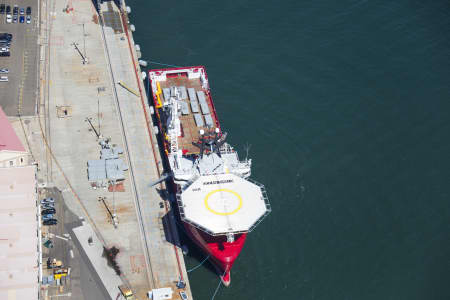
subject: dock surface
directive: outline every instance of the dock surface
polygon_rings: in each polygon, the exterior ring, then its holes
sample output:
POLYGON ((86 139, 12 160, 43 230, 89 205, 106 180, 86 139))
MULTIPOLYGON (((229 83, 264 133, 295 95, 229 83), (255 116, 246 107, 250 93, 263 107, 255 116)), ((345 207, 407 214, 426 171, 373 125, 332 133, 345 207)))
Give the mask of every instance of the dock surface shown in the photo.
POLYGON ((173 299, 180 299, 176 283, 181 277, 186 283, 186 294, 193 299, 174 222, 163 187, 149 187, 150 183, 159 178, 158 164, 161 160, 155 136, 149 123, 148 106, 131 33, 123 23, 124 19, 114 1, 100 4, 98 13, 91 0, 70 1, 69 10, 66 2, 48 0, 43 5, 43 25, 40 42, 45 50, 45 59, 41 60, 39 115, 38 123, 31 121, 31 128, 40 122, 45 139, 40 138, 39 134, 29 134, 31 149, 40 164, 39 182, 58 187, 62 192, 67 207, 91 226, 102 246, 119 248, 120 252, 116 259, 121 271, 120 281, 131 287, 138 299, 147 299, 146 293, 153 288, 172 287, 174 291, 173 299), (87 178, 87 161, 99 159, 101 150, 97 133, 124 150, 122 158, 128 166, 122 190, 118 192, 102 188, 93 188, 87 178), (118 223, 115 227, 109 212, 115 207, 118 223), (121 86, 120 82, 138 93, 132 93, 121 86))

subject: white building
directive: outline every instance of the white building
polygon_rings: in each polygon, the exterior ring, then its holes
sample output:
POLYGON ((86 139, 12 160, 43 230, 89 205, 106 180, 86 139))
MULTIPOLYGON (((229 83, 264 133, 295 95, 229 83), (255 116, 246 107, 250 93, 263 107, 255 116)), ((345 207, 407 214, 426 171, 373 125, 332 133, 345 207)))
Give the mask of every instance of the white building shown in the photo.
POLYGON ((25 166, 29 164, 29 153, 25 149, 20 141, 1 107, 0 108, 0 168, 2 167, 25 166))
POLYGON ((10 300, 21 299, 39 299, 39 291, 42 274, 42 264, 39 221, 37 214, 38 210, 36 182, 36 167, 28 165, 28 155, 0 107, 0 267, 0 299, 10 300))

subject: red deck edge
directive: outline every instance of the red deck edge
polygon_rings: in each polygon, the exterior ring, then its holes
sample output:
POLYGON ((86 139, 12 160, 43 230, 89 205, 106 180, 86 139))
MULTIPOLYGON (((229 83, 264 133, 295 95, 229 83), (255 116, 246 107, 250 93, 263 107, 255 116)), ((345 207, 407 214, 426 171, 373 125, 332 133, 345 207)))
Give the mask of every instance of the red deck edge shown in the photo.
MULTIPOLYGON (((153 72, 163 72, 181 70, 192 69, 199 68, 197 69, 202 69, 208 82, 207 96, 212 106, 214 115, 216 122, 216 127, 218 127, 221 131, 220 123, 213 100, 212 99, 208 77, 205 66, 190 66, 188 67, 176 67, 172 68, 156 69, 152 69, 148 71, 148 73, 153 72)), ((156 97, 152 90, 153 103, 156 108, 156 97)), ((149 75, 148 77, 151 82, 149 75)), ((178 73, 173 73, 176 74, 178 73)))
MULTIPOLYGON (((192 240, 206 253, 211 256, 211 260, 217 271, 224 285, 228 286, 231 281, 230 271, 235 261, 239 255, 245 243, 247 233, 242 233, 231 243, 227 242, 225 236, 221 236, 217 237, 209 235, 199 230, 193 226, 185 222, 183 222, 186 231, 192 240)), ((182 67, 159 69, 152 69, 147 72, 160 72, 180 70, 193 69, 198 68, 203 69, 206 79, 208 79, 208 77, 204 66, 193 66, 189 67, 182 67)), ((208 82, 207 96, 213 108, 214 115, 216 119, 216 125, 220 130, 220 124, 215 107, 214 103, 211 96, 209 81, 208 82)), ((157 115, 159 131, 163 133, 161 123, 159 120, 159 113, 157 109, 154 110, 157 115)), ((156 95, 154 94, 152 89, 152 94, 154 107, 156 107, 157 102, 156 95)), ((167 156, 168 151, 167 144, 164 140, 164 147, 167 156)), ((174 190, 177 190, 175 183, 171 180, 174 190)), ((152 81, 148 75, 148 80, 152 81)))

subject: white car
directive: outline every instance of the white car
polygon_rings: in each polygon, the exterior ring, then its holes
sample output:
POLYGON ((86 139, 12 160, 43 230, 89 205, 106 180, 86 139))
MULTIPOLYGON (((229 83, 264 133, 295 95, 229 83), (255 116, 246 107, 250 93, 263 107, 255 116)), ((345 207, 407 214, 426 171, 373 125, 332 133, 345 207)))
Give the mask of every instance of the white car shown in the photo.
POLYGON ((9 13, 6 17, 6 22, 8 23, 12 23, 12 17, 9 13))
POLYGON ((0 76, 0 82, 8 82, 8 77, 6 76, 0 76))
POLYGON ((42 200, 41 199, 41 204, 55 203, 53 202, 55 202, 54 199, 55 198, 49 197, 47 198, 46 198, 42 200))
POLYGON ((26 23, 29 24, 31 23, 31 16, 28 15, 26 18, 26 23))

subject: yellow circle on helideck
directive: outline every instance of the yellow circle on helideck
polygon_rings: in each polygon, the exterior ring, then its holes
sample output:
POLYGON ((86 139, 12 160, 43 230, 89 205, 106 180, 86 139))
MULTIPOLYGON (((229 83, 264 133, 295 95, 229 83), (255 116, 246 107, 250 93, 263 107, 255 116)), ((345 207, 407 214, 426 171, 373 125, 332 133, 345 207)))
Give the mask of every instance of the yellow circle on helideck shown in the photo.
POLYGON ((230 215, 234 214, 241 209, 243 203, 240 195, 234 191, 227 189, 218 189, 208 193, 205 197, 204 201, 207 209, 214 214, 223 216, 230 215), (218 192, 227 192, 232 194, 238 198, 239 199, 239 203, 238 207, 234 210, 230 212, 226 212, 224 213, 213 210, 208 204, 208 200, 210 196, 218 192))

